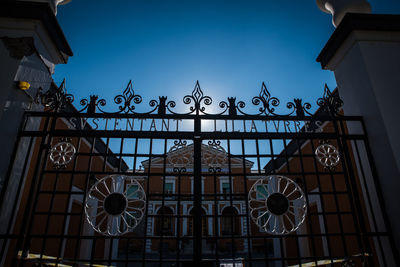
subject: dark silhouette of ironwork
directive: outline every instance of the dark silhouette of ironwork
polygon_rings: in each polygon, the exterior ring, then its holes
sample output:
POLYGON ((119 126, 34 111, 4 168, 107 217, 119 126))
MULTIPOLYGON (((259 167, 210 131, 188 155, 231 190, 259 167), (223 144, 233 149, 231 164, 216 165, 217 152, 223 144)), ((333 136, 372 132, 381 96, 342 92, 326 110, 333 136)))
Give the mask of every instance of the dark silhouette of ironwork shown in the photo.
MULTIPOLYGON (((84 99, 80 100, 81 107, 77 112, 92 114, 98 113, 111 114, 117 114, 121 113, 147 115, 150 114, 157 114, 162 115, 171 114, 188 115, 192 114, 201 115, 252 115, 275 116, 293 116, 302 117, 307 115, 311 116, 311 104, 307 102, 303 103, 302 99, 294 99, 293 102, 288 102, 286 106, 289 112, 280 114, 276 110, 280 105, 281 101, 277 97, 273 97, 263 81, 259 95, 252 98, 251 102, 253 106, 258 107, 258 112, 252 114, 244 111, 246 105, 244 101, 236 101, 236 97, 228 97, 226 101, 219 102, 220 111, 216 113, 210 113, 206 111, 206 106, 211 106, 213 102, 212 98, 204 94, 198 80, 191 94, 183 97, 183 104, 189 106, 189 112, 180 113, 175 111, 176 101, 167 101, 167 96, 160 96, 158 100, 153 99, 149 101, 150 111, 144 112, 137 112, 136 106, 142 103, 142 96, 134 92, 132 81, 130 81, 122 94, 115 96, 114 103, 117 104, 117 111, 107 111, 103 108, 106 106, 106 100, 97 98, 99 96, 92 96, 88 99, 84 99)), ((66 92, 65 79, 57 90, 40 93, 40 102, 52 111, 60 112, 67 102, 71 104, 74 100, 73 95, 66 92)), ((344 102, 336 94, 332 94, 326 84, 323 97, 318 99, 317 104, 319 108, 329 111, 331 115, 337 115, 344 102)))

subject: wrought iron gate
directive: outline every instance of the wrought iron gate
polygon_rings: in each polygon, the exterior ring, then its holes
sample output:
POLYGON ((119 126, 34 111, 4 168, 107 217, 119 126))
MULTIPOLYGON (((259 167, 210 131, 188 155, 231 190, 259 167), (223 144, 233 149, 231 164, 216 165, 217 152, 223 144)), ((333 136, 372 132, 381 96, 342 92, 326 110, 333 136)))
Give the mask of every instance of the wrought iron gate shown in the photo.
POLYGON ((259 95, 253 98, 251 108, 232 97, 219 103, 217 112, 209 112, 213 99, 204 95, 198 83, 192 93, 182 99, 188 111, 179 113, 177 104, 163 96, 149 102, 150 112, 141 112, 142 96, 136 95, 130 82, 122 94, 115 97, 116 113, 107 109, 105 100, 94 96, 80 101, 81 110, 73 106, 73 96, 67 93, 63 83, 60 87, 38 97, 38 101, 45 105, 45 111, 26 112, 14 154, 1 195, 1 261, 6 266, 188 266, 334 266, 389 266, 400 265, 382 204, 379 186, 362 118, 340 115, 341 99, 325 87, 324 96, 317 101, 318 110, 311 115, 311 105, 296 99, 286 104, 287 114, 279 115, 280 101, 271 95, 263 84, 259 95))

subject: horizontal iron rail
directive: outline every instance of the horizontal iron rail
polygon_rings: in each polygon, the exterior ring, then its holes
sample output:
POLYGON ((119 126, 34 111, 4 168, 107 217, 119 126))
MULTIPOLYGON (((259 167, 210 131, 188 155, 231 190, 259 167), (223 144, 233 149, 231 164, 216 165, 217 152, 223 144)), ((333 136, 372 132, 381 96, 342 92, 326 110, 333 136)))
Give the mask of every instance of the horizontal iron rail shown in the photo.
MULTIPOLYGON (((341 256, 330 257, 322 256, 302 256, 301 258, 297 257, 269 257, 271 256, 253 258, 249 260, 238 257, 234 260, 238 261, 241 260, 244 262, 263 261, 280 261, 284 260, 289 261, 310 260, 314 263, 314 259, 321 260, 343 260, 348 258, 344 254, 341 256)), ((88 262, 88 260, 82 259, 63 258, 53 259, 42 259, 40 260, 36 259, 32 259, 24 258, 20 260, 31 262, 29 261, 36 262, 56 263, 65 262, 67 263, 72 261, 75 262, 79 262, 83 263, 88 262)), ((166 259, 146 258, 144 262, 153 263, 172 263, 176 262, 176 259, 166 259)), ((113 258, 112 262, 118 263, 133 262, 143 262, 143 260, 139 258, 129 258, 128 260, 113 258)), ((191 258, 181 258, 177 261, 181 262, 188 262, 192 263, 193 262, 191 258)), ((108 260, 94 259, 89 261, 92 263, 103 263, 108 260)), ((201 262, 214 262, 217 260, 213 258, 203 258, 201 262)), ((217 261, 224 262, 223 256, 217 261)), ((354 256, 351 258, 355 258, 358 256, 354 256)))
MULTIPOLYGON (((116 236, 107 236, 85 235, 80 235, 64 234, 60 235, 50 234, 45 235, 37 234, 31 234, 30 236, 33 238, 41 238, 45 237, 51 239, 65 238, 68 239, 90 239, 116 239, 121 240, 126 239, 137 240, 141 240, 150 239, 159 240, 160 235, 152 235, 145 238, 142 236, 129 236, 129 235, 114 237, 116 236)), ((345 232, 341 233, 340 232, 336 233, 324 233, 296 234, 296 236, 301 237, 314 237, 337 236, 355 236, 358 234, 355 232, 345 232)), ((267 234, 263 235, 241 235, 233 236, 239 239, 244 239, 248 238, 255 239, 262 239, 266 238, 271 239, 287 238, 292 237, 284 234, 277 234, 271 235, 267 234)), ((372 237, 378 236, 388 236, 391 234, 388 232, 367 232, 369 231, 363 233, 364 235, 372 237)), ((224 239, 228 240, 231 239, 231 235, 224 236, 219 234, 218 239, 224 239)), ((195 238, 192 236, 180 236, 179 239, 185 239, 190 240, 195 238)), ((0 235, 0 240, 14 236, 19 237, 14 235, 5 235, 0 235)), ((178 238, 175 236, 165 236, 164 234, 165 239, 171 240, 175 240, 178 238)), ((206 240, 215 239, 215 236, 203 236, 202 239, 206 240)))
MULTIPOLYGON (((80 213, 74 212, 35 212, 34 215, 58 216, 80 216, 80 213)), ((312 215, 352 215, 352 211, 334 211, 330 212, 310 212, 307 214, 312 215)), ((218 215, 203 215, 200 217, 209 218, 216 218, 214 217, 221 218, 245 218, 248 216, 245 214, 235 214, 228 217, 224 215, 220 214, 216 214, 218 215)), ((180 218, 193 218, 193 215, 177 215, 173 214, 175 215, 163 215, 164 218, 168 217, 169 218, 179 219, 180 218)), ((148 217, 153 218, 161 218, 161 214, 147 214, 148 217)), ((236 235, 239 236, 243 236, 241 235, 236 235)))
MULTIPOLYGON (((247 139, 245 140, 256 139, 258 140, 267 139, 335 139, 339 136, 348 139, 364 139, 365 135, 363 134, 350 134, 326 133, 304 132, 292 133, 286 132, 206 132, 201 132, 200 136, 203 140, 214 139, 247 139)), ((193 139, 195 134, 191 131, 177 131, 173 132, 149 131, 122 131, 100 130, 53 130, 51 132, 53 137, 95 137, 126 138, 140 138, 171 139, 193 139)), ((45 131, 21 131, 20 136, 38 137, 45 136, 49 133, 45 131)))
MULTIPOLYGON (((123 171, 117 172, 107 171, 109 172, 103 171, 93 171, 87 170, 83 171, 61 170, 57 171, 48 169, 44 171, 44 173, 53 174, 59 173, 62 174, 89 174, 98 175, 117 174, 121 174, 129 176, 147 176, 154 177, 166 175, 174 175, 178 174, 174 172, 167 172, 163 173, 157 172, 132 172, 128 173, 123 171)), ((272 173, 267 173, 263 172, 257 173, 250 172, 234 173, 233 172, 233 176, 242 176, 242 174, 246 174, 247 178, 245 179, 253 179, 253 177, 257 177, 261 175, 272 175, 272 173)), ((302 175, 300 174, 309 175, 315 175, 315 172, 309 171, 311 172, 287 172, 283 171, 278 174, 281 175, 302 175)), ((339 175, 344 173, 340 171, 330 172, 326 171, 324 172, 322 171, 318 173, 321 175, 339 175)), ((194 174, 190 171, 185 172, 180 174, 183 176, 191 176, 194 174)), ((207 172, 200 173, 204 176, 214 176, 214 174, 207 172)), ((215 174, 218 176, 224 175, 228 172, 222 171, 215 174)), ((147 177, 142 177, 142 179, 147 179, 147 177)))
POLYGON ((133 118, 146 119, 144 118, 153 119, 192 119, 199 118, 202 120, 255 120, 260 121, 271 120, 280 120, 303 121, 317 120, 330 121, 334 120, 339 121, 358 121, 362 120, 362 116, 336 116, 334 117, 325 115, 309 116, 295 116, 273 115, 269 116, 265 115, 208 115, 202 114, 198 115, 194 114, 141 114, 119 113, 115 114, 101 113, 87 114, 89 113, 78 113, 62 112, 58 113, 48 112, 42 112, 28 111, 24 113, 31 117, 39 117, 70 118, 133 118))
MULTIPOLYGON (((164 196, 165 200, 170 200, 170 198, 180 196, 185 198, 186 197, 193 197, 193 193, 179 193, 181 194, 171 193, 150 193, 149 192, 148 197, 159 197, 164 196)), ((247 194, 241 193, 226 194, 220 193, 216 193, 214 194, 203 194, 200 196, 205 197, 212 197, 216 196, 229 198, 227 197, 229 196, 235 197, 238 196, 246 196, 247 198, 247 194)), ((60 191, 41 191, 38 193, 43 194, 67 194, 71 193, 72 194, 84 194, 84 192, 80 192, 60 191)))

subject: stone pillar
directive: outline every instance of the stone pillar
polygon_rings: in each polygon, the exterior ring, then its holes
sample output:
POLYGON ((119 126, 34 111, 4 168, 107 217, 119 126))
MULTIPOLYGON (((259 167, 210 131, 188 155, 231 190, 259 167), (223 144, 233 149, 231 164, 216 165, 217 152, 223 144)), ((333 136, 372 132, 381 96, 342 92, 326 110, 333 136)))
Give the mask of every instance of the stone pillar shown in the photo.
POLYGON ((53 74, 55 65, 67 62, 69 56, 72 56, 72 52, 58 23, 53 11, 47 3, 23 2, 4 2, 0 4, 0 62, 2 69, 0 76, 1 93, 0 98, 0 144, 2 151, 0 158, 0 188, 3 183, 5 176, 20 122, 24 111, 32 107, 32 98, 40 87, 45 91, 49 89, 52 82, 51 74, 53 74), (25 81, 30 83, 31 87, 25 91, 20 90, 17 86, 18 81, 25 81))
POLYGON ((346 115, 361 115, 365 121, 368 138, 378 174, 379 182, 382 188, 385 209, 388 215, 394 238, 397 248, 400 249, 400 202, 399 198, 400 182, 400 114, 399 108, 400 86, 400 15, 387 15, 347 13, 336 29, 316 60, 321 63, 323 69, 333 71, 337 82, 339 93, 344 102, 344 111, 346 115))
MULTIPOLYGON (((14 202, 19 202, 20 196, 16 194, 19 184, 24 184, 26 171, 22 169, 27 149, 27 139, 21 142, 17 150, 14 167, 7 178, 7 173, 17 137, 19 127, 25 110, 39 110, 43 107, 34 104, 33 98, 40 87, 45 92, 50 88, 55 65, 67 62, 69 56, 72 56, 72 52, 59 25, 55 16, 56 5, 52 7, 47 3, 26 2, 18 1, 1 1, 0 6, 0 64, 1 68, 0 77, 0 146, 2 150, 0 154, 0 234, 6 233, 9 222, 14 220, 11 215, 14 202), (20 80, 30 83, 30 88, 24 92, 17 85, 20 80)), ((40 122, 38 121, 28 126, 37 128, 40 122)))

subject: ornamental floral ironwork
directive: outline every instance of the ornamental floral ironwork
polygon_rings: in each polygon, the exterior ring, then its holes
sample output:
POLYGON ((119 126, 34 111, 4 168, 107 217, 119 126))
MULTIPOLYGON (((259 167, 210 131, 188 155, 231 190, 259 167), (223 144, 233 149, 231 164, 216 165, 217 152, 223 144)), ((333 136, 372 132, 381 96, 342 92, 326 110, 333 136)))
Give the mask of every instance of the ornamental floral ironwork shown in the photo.
POLYGON ((339 152, 336 148, 336 147, 327 143, 323 143, 317 147, 315 151, 315 155, 319 163, 325 167, 329 169, 333 169, 338 165, 340 161, 340 157, 339 152))
POLYGON ((53 166, 57 169, 64 168, 68 165, 67 164, 71 162, 76 153, 76 149, 70 141, 69 139, 60 139, 60 142, 56 144, 50 149, 49 156, 50 161, 54 164, 53 166))
MULTIPOLYGON (((202 165, 211 168, 220 168, 228 163, 228 155, 224 148, 221 146, 221 142, 218 140, 209 140, 206 144, 202 144, 201 161, 202 165)), ((175 140, 173 146, 169 149, 167 157, 167 163, 175 167, 181 168, 193 165, 194 155, 193 144, 187 145, 187 140, 175 140)))
POLYGON ((337 91, 332 93, 327 85, 328 84, 325 84, 323 97, 318 99, 317 102, 318 106, 323 110, 329 112, 330 114, 337 115, 340 109, 343 105, 343 101, 342 100, 339 96, 337 91))
POLYGON ((276 115, 275 112, 275 107, 278 107, 280 103, 279 99, 275 97, 272 97, 268 90, 267 89, 265 84, 263 81, 260 94, 252 99, 252 103, 257 106, 258 104, 259 106, 261 102, 263 106, 259 108, 260 113, 263 113, 267 115, 276 115))
POLYGON ((249 214, 255 224, 259 226, 262 231, 272 234, 288 234, 297 230, 304 221, 307 213, 307 208, 305 196, 299 185, 287 177, 279 175, 272 175, 259 180, 253 184, 248 194, 249 214))
POLYGON ((167 162, 177 168, 183 168, 188 165, 193 161, 193 155, 192 151, 188 151, 182 152, 184 149, 188 147, 187 145, 187 141, 185 140, 175 140, 173 145, 169 150, 167 156, 167 162))
POLYGON ((87 221, 93 228, 97 232, 104 235, 113 236, 119 236, 133 231, 140 223, 145 214, 146 195, 140 183, 134 178, 123 175, 109 175, 97 181, 89 190, 85 202, 85 213, 87 221))
POLYGON ((35 98, 35 102, 38 104, 40 103, 49 111, 55 111, 57 112, 65 108, 68 103, 71 104, 74 100, 74 96, 68 93, 67 94, 65 78, 57 89, 49 89, 47 92, 43 93, 42 88, 39 88, 35 98))
MULTIPOLYGON (((239 115, 289 116, 296 116, 300 118, 306 116, 311 116, 311 104, 300 99, 295 99, 286 104, 287 112, 278 113, 278 109, 281 101, 270 93, 264 82, 262 83, 260 93, 251 100, 252 105, 257 108, 257 112, 252 114, 244 111, 246 104, 244 101, 239 101, 234 97, 228 97, 226 101, 221 101, 218 105, 221 110, 214 113, 208 113, 206 107, 211 105, 213 101, 211 97, 204 94, 198 80, 191 94, 183 96, 183 104, 188 106, 188 111, 180 113, 175 110, 177 105, 175 101, 170 100, 165 96, 161 96, 157 99, 150 100, 149 103, 150 110, 146 112, 137 112, 137 106, 143 102, 142 97, 134 91, 132 81, 130 81, 122 93, 114 97, 114 102, 117 106, 117 111, 107 111, 105 107, 107 103, 105 99, 100 98, 96 95, 91 95, 89 99, 85 98, 79 101, 81 107, 77 112, 90 114, 99 113, 111 114, 126 113, 140 115, 156 114, 161 115, 169 114, 190 115, 228 115, 232 116, 239 115)), ((52 110, 59 112, 59 107, 65 106, 66 103, 73 103, 74 97, 65 91, 65 79, 57 90, 50 90, 44 94, 40 93, 37 99, 41 99, 41 103, 52 110)), ((329 111, 331 115, 336 115, 343 104, 337 93, 332 93, 325 84, 323 97, 317 100, 317 105, 323 110, 329 111)))
POLYGON ((191 95, 188 95, 184 96, 183 100, 184 104, 190 105, 193 101, 193 106, 190 106, 190 111, 188 114, 196 112, 197 115, 200 112, 205 113, 205 107, 201 104, 204 103, 204 105, 211 105, 212 101, 211 97, 207 96, 206 97, 200 87, 199 81, 197 81, 194 90, 193 90, 191 95))

